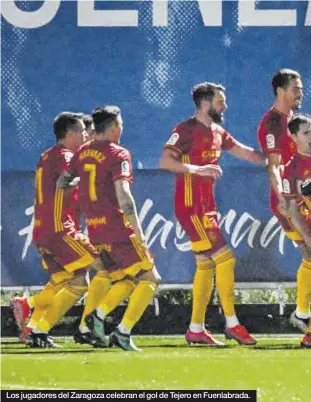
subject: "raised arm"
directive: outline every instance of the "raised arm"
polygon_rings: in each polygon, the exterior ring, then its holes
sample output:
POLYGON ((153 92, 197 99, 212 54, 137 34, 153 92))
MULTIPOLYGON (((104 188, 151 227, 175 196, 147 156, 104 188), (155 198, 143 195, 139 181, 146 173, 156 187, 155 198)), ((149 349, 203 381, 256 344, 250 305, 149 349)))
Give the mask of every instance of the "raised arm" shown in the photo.
POLYGON ((262 152, 254 149, 243 144, 237 141, 236 140, 234 146, 229 149, 228 152, 234 156, 240 159, 245 160, 251 163, 257 164, 262 166, 266 166, 266 158, 262 152))
POLYGON ((138 241, 145 243, 145 237, 138 217, 136 205, 131 190, 129 181, 121 179, 115 181, 114 184, 119 205, 120 209, 123 211, 134 230, 138 241))
POLYGON ((163 151, 160 161, 160 168, 168 170, 174 173, 187 174, 196 174, 202 176, 210 176, 216 179, 222 175, 222 170, 219 166, 210 164, 202 166, 193 165, 184 163, 180 161, 180 155, 178 151, 166 147, 163 151))

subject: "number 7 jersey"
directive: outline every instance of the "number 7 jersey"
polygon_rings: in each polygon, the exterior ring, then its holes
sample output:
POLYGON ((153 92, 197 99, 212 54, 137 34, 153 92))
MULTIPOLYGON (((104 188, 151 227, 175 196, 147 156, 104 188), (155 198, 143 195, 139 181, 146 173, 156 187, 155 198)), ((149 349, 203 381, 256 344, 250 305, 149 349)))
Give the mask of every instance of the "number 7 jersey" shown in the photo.
POLYGON ((133 175, 131 157, 129 151, 122 147, 109 141, 102 141, 92 140, 81 146, 79 150, 72 159, 69 170, 72 175, 80 177, 79 194, 79 198, 82 211, 85 212, 88 231, 90 239, 93 244, 104 243, 110 243, 116 241, 121 241, 134 233, 133 229, 128 223, 122 210, 120 209, 115 190, 114 182, 118 180, 126 180, 132 183, 133 175))

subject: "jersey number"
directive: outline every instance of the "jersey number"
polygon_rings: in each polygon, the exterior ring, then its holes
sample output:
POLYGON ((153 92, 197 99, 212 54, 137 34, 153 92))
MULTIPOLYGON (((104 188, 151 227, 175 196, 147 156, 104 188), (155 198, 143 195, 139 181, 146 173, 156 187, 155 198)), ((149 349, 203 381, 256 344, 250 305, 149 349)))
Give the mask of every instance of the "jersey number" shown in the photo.
POLYGON ((41 167, 42 168, 38 168, 36 172, 36 184, 37 196, 37 200, 38 204, 42 204, 43 202, 42 182, 42 180, 43 168, 41 167))
POLYGON ((94 164, 84 164, 84 171, 89 172, 89 196, 91 201, 97 201, 96 188, 95 190, 96 171, 96 165, 94 164))

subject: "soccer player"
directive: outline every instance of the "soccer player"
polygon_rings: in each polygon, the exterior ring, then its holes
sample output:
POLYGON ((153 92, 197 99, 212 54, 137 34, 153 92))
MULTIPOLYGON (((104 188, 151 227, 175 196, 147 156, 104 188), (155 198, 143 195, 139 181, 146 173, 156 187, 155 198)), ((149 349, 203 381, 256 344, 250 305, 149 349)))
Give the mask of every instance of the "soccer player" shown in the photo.
MULTIPOLYGON (((87 290, 86 271, 90 265, 101 268, 101 263, 94 249, 89 242, 87 237, 80 232, 75 213, 75 204, 76 190, 71 189, 67 190, 56 189, 56 181, 61 172, 67 169, 70 161, 76 151, 83 142, 85 135, 85 126, 79 115, 68 112, 63 112, 54 119, 54 131, 57 141, 56 145, 44 152, 39 159, 36 172, 36 188, 33 239, 42 257, 42 263, 52 277, 42 292, 30 298, 30 307, 36 308, 28 324, 32 331, 27 337, 26 342, 33 347, 45 347, 54 346, 48 334, 49 330, 55 325, 68 310, 87 290)), ((26 301, 19 303, 21 313, 18 318, 25 319, 26 301)))
POLYGON ((295 241, 297 235, 288 221, 282 212, 284 212, 284 198, 282 194, 282 186, 281 177, 284 166, 296 152, 296 146, 291 137, 288 127, 288 123, 293 113, 293 111, 300 108, 303 96, 303 90, 301 78, 298 72, 288 69, 281 69, 272 77, 272 85, 275 98, 273 106, 266 112, 261 121, 258 128, 258 140, 260 145, 268 160, 268 170, 271 187, 270 194, 270 204, 273 214, 277 217, 287 236, 295 241))
POLYGON ((224 86, 213 83, 205 82, 196 85, 192 91, 193 100, 196 106, 196 114, 188 120, 176 126, 165 146, 159 166, 176 174, 175 205, 175 214, 182 227, 190 238, 193 252, 196 260, 196 271, 193 284, 193 301, 191 322, 186 334, 187 343, 223 344, 218 341, 206 330, 204 325, 206 309, 212 290, 214 273, 216 269, 216 287, 218 291, 226 320, 225 334, 227 338, 236 340, 241 344, 255 345, 256 341, 239 322, 236 316, 234 304, 234 273, 235 259, 222 234, 218 225, 216 204, 214 196, 214 180, 221 176, 222 172, 218 164, 222 150, 227 150, 230 154, 253 163, 264 165, 266 160, 261 153, 240 143, 235 139, 221 126, 224 112, 227 108, 224 86))
POLYGON ((85 114, 82 113, 82 119, 85 125, 87 135, 84 142, 94 139, 95 132, 94 127, 92 116, 85 114))
POLYGON ((145 240, 130 187, 133 179, 131 157, 128 150, 119 145, 123 124, 120 109, 116 106, 102 106, 95 109, 92 114, 95 127, 95 139, 84 144, 75 155, 71 162, 69 172, 61 177, 59 181, 59 186, 64 187, 75 177, 80 177, 80 195, 81 207, 86 216, 86 221, 89 237, 91 242, 100 254, 105 269, 97 274, 92 280, 89 289, 97 288, 96 297, 91 297, 89 292, 76 341, 84 343, 84 335, 90 332, 100 336, 104 341, 104 334, 103 323, 106 316, 124 300, 130 296, 129 303, 121 322, 115 330, 110 335, 110 345, 116 345, 125 350, 138 350, 131 337, 131 330, 138 321, 151 301, 161 277, 157 271, 152 257, 146 245, 145 240), (114 283, 106 296, 107 291, 110 287, 111 281, 114 283), (97 284, 100 274, 101 284, 97 284))
POLYGON ((310 313, 311 291, 311 188, 309 191, 301 191, 301 184, 306 182, 311 179, 311 116, 304 114, 298 114, 289 122, 288 126, 294 141, 297 147, 297 152, 285 166, 283 177, 283 192, 284 196, 287 201, 287 210, 290 221, 293 226, 302 237, 296 241, 303 255, 303 261, 297 273, 297 309, 292 313, 291 322, 305 333, 301 343, 303 347, 311 348, 311 324, 310 313))
MULTIPOLYGON (((270 193, 270 206, 273 213, 277 218, 288 238, 298 243, 302 239, 301 235, 286 215, 285 201, 282 189, 282 175, 284 170, 284 166, 296 152, 296 145, 292 137, 288 127, 288 123, 292 116, 294 111, 300 108, 303 96, 303 87, 301 77, 298 72, 288 69, 281 69, 272 77, 272 85, 275 98, 274 104, 265 114, 262 119, 258 128, 258 138, 260 145, 268 160, 268 172, 271 186, 270 193)), ((292 315, 290 319, 292 324, 301 328, 305 328, 304 320, 306 315, 302 313, 303 307, 298 303, 296 314, 292 315)), ((305 269, 299 270, 299 281, 305 282, 305 269)))

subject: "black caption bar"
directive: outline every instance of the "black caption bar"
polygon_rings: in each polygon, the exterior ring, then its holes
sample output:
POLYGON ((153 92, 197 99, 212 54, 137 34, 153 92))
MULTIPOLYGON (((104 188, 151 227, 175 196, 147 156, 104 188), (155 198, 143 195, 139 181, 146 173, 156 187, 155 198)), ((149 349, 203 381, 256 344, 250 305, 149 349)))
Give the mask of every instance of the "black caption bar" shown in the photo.
POLYGON ((125 400, 158 401, 183 401, 187 400, 206 401, 234 401, 257 402, 256 394, 256 390, 241 391, 243 390, 231 390, 221 391, 219 390, 199 391, 115 391, 42 391, 29 390, 21 391, 9 391, 1 390, 1 397, 2 401, 41 401, 56 400, 67 401, 71 400, 80 401, 107 400, 112 401, 125 400))

